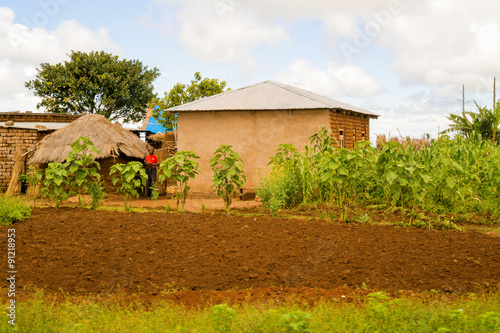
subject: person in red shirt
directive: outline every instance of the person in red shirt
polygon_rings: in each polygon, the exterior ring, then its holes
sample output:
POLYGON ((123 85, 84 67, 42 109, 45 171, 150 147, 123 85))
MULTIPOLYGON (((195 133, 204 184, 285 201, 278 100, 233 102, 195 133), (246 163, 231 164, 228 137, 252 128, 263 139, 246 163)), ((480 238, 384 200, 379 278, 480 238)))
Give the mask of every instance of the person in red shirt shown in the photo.
POLYGON ((152 194, 151 187, 155 186, 157 172, 158 160, 156 156, 155 154, 154 156, 154 148, 150 145, 148 148, 148 154, 145 159, 145 166, 148 177, 146 184, 145 193, 151 200, 152 196, 152 194))

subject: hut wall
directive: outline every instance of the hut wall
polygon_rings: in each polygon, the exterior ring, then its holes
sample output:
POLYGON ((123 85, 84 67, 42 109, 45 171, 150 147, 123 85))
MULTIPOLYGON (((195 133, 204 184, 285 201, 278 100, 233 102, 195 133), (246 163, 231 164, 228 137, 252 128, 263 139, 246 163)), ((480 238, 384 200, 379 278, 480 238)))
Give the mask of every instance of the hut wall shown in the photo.
POLYGON ((336 138, 338 143, 337 147, 340 146, 341 140, 343 140, 343 147, 348 148, 354 148, 356 142, 362 140, 369 140, 369 118, 359 114, 345 114, 341 112, 332 111, 330 113, 330 128, 334 137, 336 138))
POLYGON ((121 154, 117 157, 110 157, 103 159, 96 160, 100 165, 100 169, 101 179, 103 182, 103 186, 106 193, 111 194, 116 194, 116 189, 117 191, 118 186, 113 185, 112 180, 112 176, 108 175, 112 166, 118 163, 122 163, 125 164, 131 161, 138 161, 143 162, 141 159, 131 158, 121 154))
POLYGON ((8 128, 0 127, 0 191, 2 192, 6 191, 12 175, 12 171, 14 164, 14 154, 18 146, 29 150, 49 132, 42 132, 35 129, 30 129, 8 128))

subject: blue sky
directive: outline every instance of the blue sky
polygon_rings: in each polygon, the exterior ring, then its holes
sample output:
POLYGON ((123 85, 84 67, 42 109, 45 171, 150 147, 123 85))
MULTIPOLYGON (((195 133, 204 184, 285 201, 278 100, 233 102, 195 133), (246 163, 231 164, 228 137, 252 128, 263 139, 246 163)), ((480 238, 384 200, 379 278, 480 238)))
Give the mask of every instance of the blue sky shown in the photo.
POLYGON ((386 134, 418 137, 427 132, 436 138, 438 129, 443 130, 449 125, 445 115, 461 111, 461 90, 465 84, 467 108, 474 110, 474 99, 481 105, 491 106, 493 77, 500 76, 500 28, 498 22, 500 2, 491 0, 472 1, 466 0, 354 0, 349 2, 334 0, 287 1, 283 0, 155 0, 99 1, 53 0, 23 1, 5 0, 0 3, 0 111, 35 110, 38 99, 24 87, 24 82, 33 78, 36 69, 42 62, 57 63, 67 59, 66 54, 72 50, 86 51, 103 50, 128 59, 137 59, 150 68, 157 67, 162 76, 154 82, 156 92, 162 95, 177 82, 188 83, 198 70, 203 76, 227 81, 229 87, 234 89, 266 80, 273 80, 297 86, 378 113, 380 118, 371 122, 371 134, 386 134))

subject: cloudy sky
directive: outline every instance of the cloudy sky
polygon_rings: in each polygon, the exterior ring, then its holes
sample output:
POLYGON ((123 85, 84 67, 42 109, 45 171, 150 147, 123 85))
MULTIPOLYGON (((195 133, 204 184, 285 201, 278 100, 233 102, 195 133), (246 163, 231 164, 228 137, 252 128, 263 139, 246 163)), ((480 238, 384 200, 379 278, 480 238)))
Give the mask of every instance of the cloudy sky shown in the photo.
POLYGON ((227 81, 232 89, 267 80, 274 80, 309 90, 378 113, 380 118, 371 122, 371 134, 386 134, 419 137, 426 132, 434 136, 449 125, 445 115, 461 110, 462 84, 466 87, 466 107, 475 111, 474 101, 491 108, 493 77, 500 76, 500 2, 496 0, 353 0, 349 1, 329 0, 288 1, 282 0, 83 0, 1 0, 0 5, 0 111, 36 110, 37 99, 24 86, 24 82, 33 78, 37 68, 42 62, 56 63, 66 60, 70 50, 80 51, 103 50, 128 59, 137 59, 150 68, 157 67, 162 76, 154 82, 156 92, 162 95, 177 82, 188 83, 198 70, 203 76, 227 81))

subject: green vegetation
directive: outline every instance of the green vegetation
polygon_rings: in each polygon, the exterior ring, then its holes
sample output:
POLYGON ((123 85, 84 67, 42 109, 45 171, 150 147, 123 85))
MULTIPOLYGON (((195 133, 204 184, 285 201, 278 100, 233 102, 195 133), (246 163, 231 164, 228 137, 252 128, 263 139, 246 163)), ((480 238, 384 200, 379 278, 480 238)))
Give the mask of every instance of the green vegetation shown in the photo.
POLYGON ((58 207, 60 202, 65 200, 70 196, 66 190, 67 185, 68 187, 68 171, 66 167, 63 163, 57 162, 50 162, 45 170, 44 179, 42 183, 41 191, 42 197, 49 197, 50 199, 55 201, 55 206, 58 207))
POLYGON ((103 187, 102 182, 103 181, 95 181, 91 183, 90 184, 89 189, 88 189, 90 193, 92 198, 91 205, 91 209, 96 209, 100 207, 101 205, 101 200, 106 197, 106 194, 103 187))
POLYGON ((119 60, 117 56, 103 52, 92 52, 88 53, 72 51, 69 55, 70 61, 53 65, 46 63, 41 64, 37 74, 36 79, 26 82, 25 86, 33 91, 36 96, 41 97, 42 101, 36 106, 46 108, 49 113, 64 114, 68 113, 79 114, 86 112, 90 114, 99 114, 111 120, 122 119, 126 122, 131 121, 141 121, 146 111, 146 105, 154 96, 152 82, 160 75, 157 68, 149 70, 138 60, 119 60))
POLYGON ((226 212, 229 212, 230 207, 234 193, 237 188, 241 188, 246 180, 243 170, 243 162, 240 156, 232 150, 230 145, 221 145, 215 152, 210 162, 210 166, 214 174, 212 178, 213 187, 215 188, 218 196, 223 198, 225 205, 226 212))
POLYGON ((160 164, 159 169, 161 172, 159 176, 159 183, 162 183, 168 179, 171 179, 176 182, 175 193, 178 210, 182 212, 184 211, 185 202, 190 188, 188 184, 189 179, 194 179, 196 175, 200 173, 199 164, 194 160, 201 158, 191 151, 180 151, 167 159, 166 159, 160 164))
POLYGON ((461 114, 451 114, 447 117, 451 122, 450 128, 442 132, 445 133, 443 134, 454 132, 458 133, 466 138, 480 138, 500 145, 500 100, 496 100, 495 84, 496 80, 496 77, 493 84, 493 103, 492 108, 482 107, 475 101, 474 102, 478 112, 466 111, 465 106, 465 86, 462 95, 462 110, 461 114))
POLYGON ((487 140, 465 138, 459 135, 454 138, 444 136, 432 141, 429 147, 418 148, 410 143, 405 145, 397 142, 388 142, 379 149, 372 148, 367 141, 359 141, 355 149, 335 148, 327 131, 323 129, 312 137, 301 153, 292 145, 280 145, 270 164, 271 170, 261 178, 261 187, 257 193, 264 204, 272 211, 310 203, 327 203, 339 206, 342 220, 349 220, 348 212, 353 204, 372 206, 399 207, 403 217, 410 216, 409 224, 416 211, 421 210, 438 214, 447 213, 486 212, 500 218, 500 147, 487 140))
POLYGON ((0 198, 0 225, 5 226, 10 225, 15 222, 23 220, 30 217, 32 212, 31 207, 27 204, 20 198, 3 195, 0 198))
POLYGON ((116 190, 124 196, 125 206, 128 211, 131 207, 131 198, 134 197, 139 198, 139 190, 142 189, 146 186, 147 176, 142 163, 137 161, 131 161, 126 164, 118 163, 112 166, 110 170, 110 175, 113 175, 112 178, 113 185, 119 184, 120 187, 116 190))
POLYGON ((101 200, 94 196, 100 196, 98 187, 100 187, 100 175, 97 170, 101 169, 99 163, 95 161, 93 154, 100 154, 100 151, 96 149, 89 137, 81 137, 71 144, 72 150, 68 155, 64 164, 67 168, 68 172, 68 179, 67 181, 70 189, 70 193, 77 193, 81 208, 85 207, 84 195, 93 193, 94 194, 93 198, 96 202, 101 200))
MULTIPOLYGON (((392 298, 381 292, 371 294, 355 303, 342 303, 334 300, 311 306, 289 300, 281 305, 270 302, 265 303, 233 305, 221 304, 208 308, 189 308, 167 304, 162 302, 145 304, 139 302, 125 303, 81 297, 76 300, 51 301, 42 294, 36 295, 33 299, 16 302, 17 321, 16 325, 19 330, 25 332, 233 332, 476 332, 498 332, 500 328, 500 298, 498 294, 461 296, 448 299, 429 294, 419 294, 415 297, 392 298)), ((2 331, 12 330, 6 319, 0 325, 2 331)))
MULTIPOLYGON (((45 170, 41 190, 42 197, 48 197, 55 201, 55 206, 58 207, 60 202, 66 200, 70 195, 77 194, 81 208, 85 207, 84 195, 89 193, 92 197, 92 209, 97 208, 105 194, 100 181, 100 175, 97 170, 100 168, 99 163, 94 160, 94 154, 100 154, 90 139, 86 137, 81 137, 71 144, 72 150, 68 155, 64 163, 56 162, 50 162, 45 170)), ((43 171, 36 171, 31 167, 26 175, 21 176, 22 179, 31 185, 35 185, 39 183, 42 178, 43 171)))
MULTIPOLYGON (((26 174, 19 176, 19 180, 29 185, 30 186, 34 187, 38 186, 41 182, 43 177, 43 170, 39 169, 38 169, 33 165, 29 165, 28 169, 26 174)), ((33 195, 33 207, 37 206, 36 205, 36 195, 33 195)))

